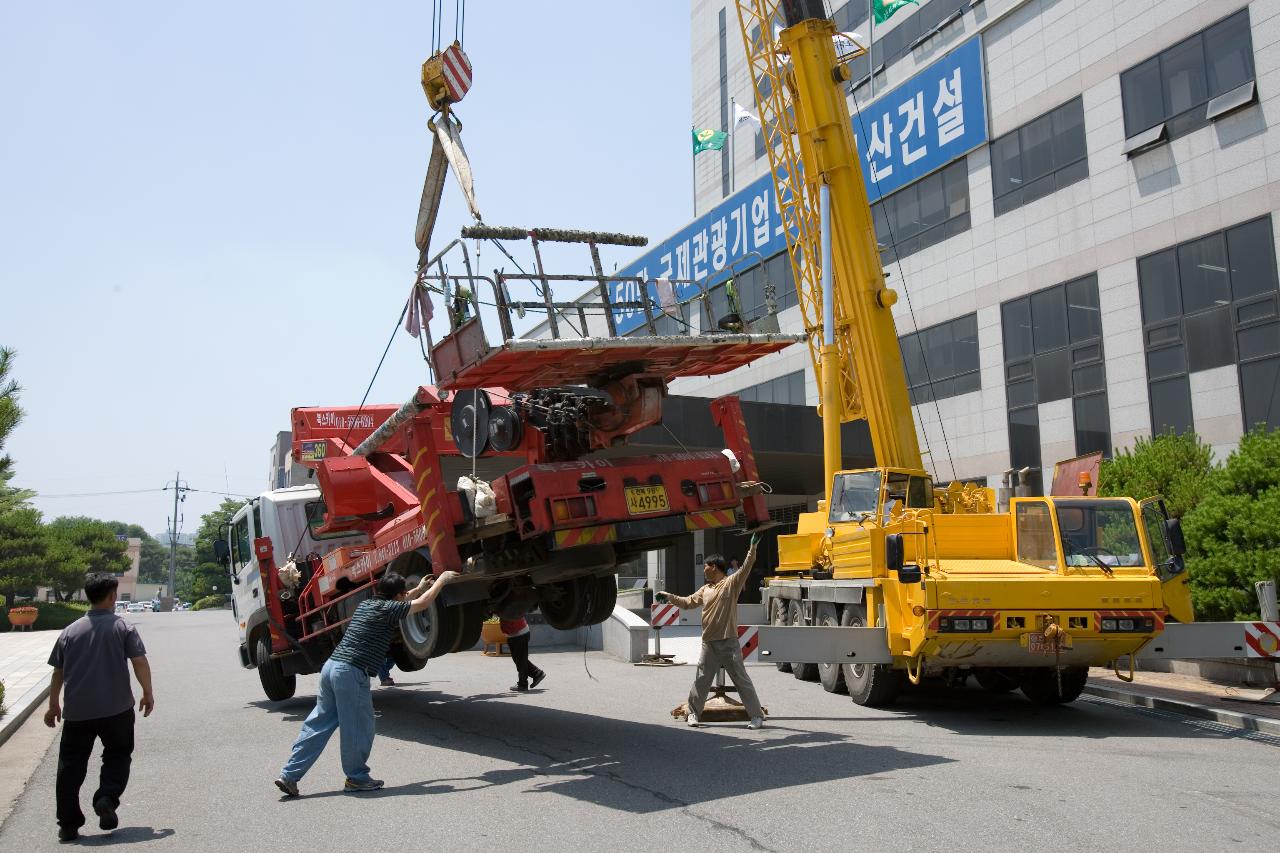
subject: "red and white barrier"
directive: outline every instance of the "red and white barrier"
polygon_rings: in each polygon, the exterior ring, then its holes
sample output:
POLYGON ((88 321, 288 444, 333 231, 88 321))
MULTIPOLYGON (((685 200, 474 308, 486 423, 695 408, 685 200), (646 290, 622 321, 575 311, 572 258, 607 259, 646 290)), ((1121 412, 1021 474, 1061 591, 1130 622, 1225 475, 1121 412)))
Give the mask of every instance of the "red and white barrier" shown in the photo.
POLYGON ((656 629, 664 627, 669 627, 678 624, 680 617, 680 608, 672 604, 655 601, 651 606, 651 627, 656 629))
POLYGON ((1246 656, 1250 658, 1275 658, 1280 659, 1280 623, 1272 622, 1253 622, 1245 624, 1246 656))
POLYGON ((738 640, 744 662, 752 660, 758 660, 757 652, 759 645, 759 634, 757 626, 740 626, 737 628, 738 640))

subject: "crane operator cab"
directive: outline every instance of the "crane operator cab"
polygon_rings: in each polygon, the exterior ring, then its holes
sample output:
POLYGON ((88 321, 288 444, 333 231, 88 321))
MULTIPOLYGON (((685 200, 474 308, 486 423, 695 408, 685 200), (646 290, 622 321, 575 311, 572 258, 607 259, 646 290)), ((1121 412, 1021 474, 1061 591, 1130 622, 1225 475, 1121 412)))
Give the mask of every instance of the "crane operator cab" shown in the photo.
POLYGON ((868 520, 877 520, 881 526, 885 526, 905 509, 928 509, 934 506, 932 480, 922 471, 887 469, 869 469, 857 471, 838 472, 833 482, 831 506, 828 519, 830 523, 853 522, 864 523, 868 520))

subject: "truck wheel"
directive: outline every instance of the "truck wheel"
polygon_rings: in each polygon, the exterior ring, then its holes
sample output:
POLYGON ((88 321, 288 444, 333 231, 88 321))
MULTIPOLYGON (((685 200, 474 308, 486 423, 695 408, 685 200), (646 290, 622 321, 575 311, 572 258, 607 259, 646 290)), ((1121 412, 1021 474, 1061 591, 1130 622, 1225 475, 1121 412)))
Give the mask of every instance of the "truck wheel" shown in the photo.
POLYGON ((1019 679, 1015 671, 995 668, 976 668, 971 671, 980 687, 988 692, 997 693, 1007 693, 1019 688, 1019 679))
POLYGON ((401 633, 403 645, 412 657, 423 659, 438 657, 451 651, 458 638, 460 628, 458 608, 444 606, 437 597, 426 609, 409 615, 401 623, 401 633))
MULTIPOLYGON (((792 663, 792 674, 797 680, 808 681, 818 681, 818 669, 816 664, 810 663, 792 663)), ((788 624, 795 626, 801 626, 805 625, 803 602, 799 600, 791 600, 788 606, 788 624)))
POLYGON ((581 626, 586 615, 588 602, 586 581, 591 578, 579 578, 547 585, 540 590, 540 608, 547 625, 558 630, 571 630, 581 626))
POLYGON ((480 638, 484 621, 487 616, 487 601, 477 601, 466 603, 457 607, 460 612, 460 628, 457 640, 451 651, 456 652, 469 650, 476 645, 480 638))
POLYGON ((271 658, 271 647, 265 636, 259 636, 256 646, 257 669, 263 689, 268 699, 272 701, 282 701, 294 697, 296 690, 296 675, 284 675, 279 661, 271 658))
POLYGON ((1024 673, 1020 687, 1025 696, 1034 703, 1044 705, 1066 704, 1075 701, 1083 691, 1088 678, 1088 667, 1070 666, 1061 669, 1060 689, 1058 674, 1053 667, 1027 669, 1024 673))
MULTIPOLYGON (((774 598, 771 605, 772 611, 771 624, 778 626, 787 626, 787 603, 786 599, 774 598)), ((778 671, 786 673, 792 672, 792 664, 788 662, 782 662, 774 664, 778 671)))
MULTIPOLYGON (((845 682, 852 701, 862 706, 879 708, 891 706, 902 689, 905 679, 903 673, 886 664, 841 664, 845 682)), ((866 603, 846 604, 841 614, 840 625, 850 627, 866 627, 866 603)))
MULTIPOLYGON (((830 693, 847 692, 841 665, 830 663, 818 663, 817 665, 819 679, 825 691, 830 693)), ((839 615, 835 604, 823 602, 817 605, 815 622, 820 627, 839 627, 839 615)))
POLYGON ((616 576, 612 575, 592 577, 588 586, 588 605, 583 624, 588 625, 595 625, 606 621, 611 615, 616 605, 618 590, 616 576))
POLYGON ((414 655, 401 644, 393 644, 390 650, 390 655, 394 661, 397 668, 405 672, 413 672, 418 671, 424 668, 428 662, 428 658, 419 658, 414 655))

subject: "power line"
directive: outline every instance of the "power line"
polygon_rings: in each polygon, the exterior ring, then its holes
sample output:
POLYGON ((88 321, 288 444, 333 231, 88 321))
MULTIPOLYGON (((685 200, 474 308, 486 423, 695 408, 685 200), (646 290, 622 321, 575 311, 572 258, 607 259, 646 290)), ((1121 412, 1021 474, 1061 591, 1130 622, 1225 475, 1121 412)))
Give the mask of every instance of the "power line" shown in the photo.
MULTIPOLYGON (((168 491, 172 486, 167 486, 162 488, 76 493, 45 494, 37 492, 36 498, 75 498, 143 494, 168 491)), ((245 494, 183 487, 183 491, 197 492, 232 497, 244 498, 248 499, 255 496, 245 494)))

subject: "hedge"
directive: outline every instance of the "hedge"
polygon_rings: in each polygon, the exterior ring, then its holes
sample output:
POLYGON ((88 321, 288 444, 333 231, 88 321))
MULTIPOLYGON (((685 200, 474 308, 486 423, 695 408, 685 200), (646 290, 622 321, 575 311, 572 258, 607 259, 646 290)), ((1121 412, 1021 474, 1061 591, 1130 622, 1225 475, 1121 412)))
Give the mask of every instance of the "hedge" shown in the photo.
POLYGON ((20 602, 18 606, 34 606, 40 611, 36 621, 32 626, 32 630, 61 630, 76 620, 85 615, 90 606, 86 603, 80 602, 20 602))
POLYGON ((222 594, 213 594, 200 599, 193 604, 191 610, 196 611, 214 608, 221 608, 225 606, 225 596, 222 594))

